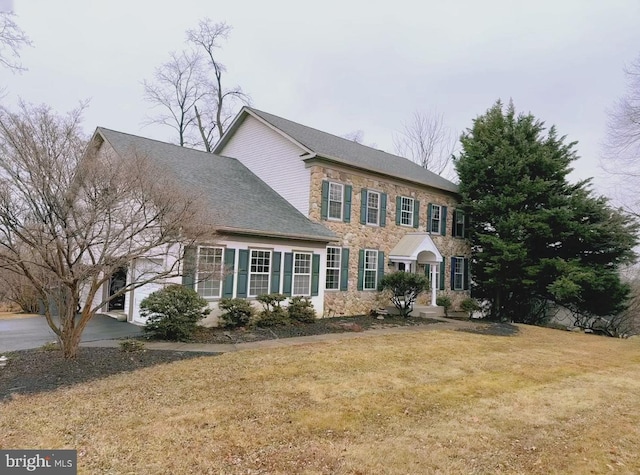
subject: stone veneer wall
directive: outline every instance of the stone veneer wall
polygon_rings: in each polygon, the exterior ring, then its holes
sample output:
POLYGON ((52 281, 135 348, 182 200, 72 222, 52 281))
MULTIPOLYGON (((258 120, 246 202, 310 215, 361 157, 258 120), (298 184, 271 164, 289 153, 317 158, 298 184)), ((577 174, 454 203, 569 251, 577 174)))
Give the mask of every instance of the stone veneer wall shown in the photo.
MULTIPOLYGON (((309 219, 320 222, 340 236, 340 242, 334 245, 350 249, 349 276, 348 292, 325 290, 325 316, 355 315, 368 313, 372 309, 390 305, 389 300, 381 297, 377 291, 357 291, 358 269, 358 250, 366 248, 384 251, 387 262, 390 252, 404 234, 415 232, 424 232, 426 228, 427 214, 427 205, 431 203, 448 206, 446 236, 432 235, 432 239, 445 259, 445 291, 438 291, 438 295, 446 294, 451 297, 454 309, 458 307, 461 301, 470 295, 468 291, 450 291, 450 256, 470 256, 470 247, 467 240, 451 237, 453 213, 458 200, 452 195, 429 188, 400 181, 352 171, 334 166, 311 165, 311 185, 309 219), (351 222, 347 223, 321 219, 322 180, 328 180, 353 186, 351 210, 351 222), (387 207, 386 226, 382 227, 360 224, 361 188, 387 193, 387 207), (395 225, 396 207, 396 199, 398 195, 412 197, 420 202, 419 228, 395 225)), ((418 303, 427 304, 430 300, 430 291, 420 297, 418 303)), ((385 265, 385 272, 394 270, 385 265)))

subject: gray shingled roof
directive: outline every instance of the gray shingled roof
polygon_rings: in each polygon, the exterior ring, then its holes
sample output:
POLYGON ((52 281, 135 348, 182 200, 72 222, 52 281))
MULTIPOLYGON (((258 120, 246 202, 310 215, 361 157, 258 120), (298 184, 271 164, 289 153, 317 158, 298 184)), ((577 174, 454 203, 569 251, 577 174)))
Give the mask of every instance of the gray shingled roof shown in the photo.
POLYGON ((357 143, 353 141, 324 132, 253 108, 245 107, 244 109, 253 113, 318 155, 335 161, 425 185, 439 189, 457 193, 459 186, 405 158, 401 157, 357 143))
POLYGON ((170 170, 183 184, 195 193, 202 193, 210 203, 216 220, 215 225, 224 230, 241 232, 269 236, 281 236, 299 239, 329 241, 335 239, 335 234, 320 224, 311 221, 237 160, 107 129, 98 126, 97 131, 114 149, 120 156, 132 151, 145 154, 151 159, 170 170))

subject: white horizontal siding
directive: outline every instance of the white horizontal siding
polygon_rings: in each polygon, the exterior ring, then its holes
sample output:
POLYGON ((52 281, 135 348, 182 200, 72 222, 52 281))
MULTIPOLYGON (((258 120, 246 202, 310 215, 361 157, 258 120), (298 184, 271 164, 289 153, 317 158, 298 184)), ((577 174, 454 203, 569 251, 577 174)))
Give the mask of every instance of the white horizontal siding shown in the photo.
POLYGON ((304 150, 294 144, 281 135, 249 115, 240 126, 222 150, 220 155, 236 158, 308 218, 309 214, 310 190, 310 172, 300 157, 304 150))

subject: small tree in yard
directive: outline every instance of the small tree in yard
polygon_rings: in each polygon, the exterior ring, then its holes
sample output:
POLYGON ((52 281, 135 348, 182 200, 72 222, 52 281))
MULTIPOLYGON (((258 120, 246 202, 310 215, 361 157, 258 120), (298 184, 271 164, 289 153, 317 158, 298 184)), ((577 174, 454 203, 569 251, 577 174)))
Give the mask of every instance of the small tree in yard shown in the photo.
POLYGON ((422 292, 426 290, 428 283, 428 279, 421 275, 399 271, 394 273, 384 275, 380 283, 379 290, 389 290, 392 294, 391 300, 394 305, 399 311, 401 316, 408 317, 413 310, 413 306, 417 298, 422 292))
POLYGON ((208 222, 198 197, 179 187, 171 174, 151 162, 147 156, 132 153, 121 156, 84 139, 80 127, 81 108, 61 117, 45 106, 30 106, 22 103, 17 113, 0 107, 0 268, 27 281, 43 305, 47 323, 59 339, 64 358, 75 358, 83 330, 94 315, 110 301, 141 285, 178 275, 183 246, 198 239, 208 229, 199 222, 208 222), (161 258, 170 265, 156 272, 139 275, 117 292, 103 298, 102 287, 118 269, 129 266, 138 259, 161 258))
POLYGON ((154 292, 143 300, 140 305, 141 315, 147 318, 147 323, 143 330, 154 338, 176 341, 187 341, 193 334, 199 321, 209 313, 208 302, 193 290, 181 285, 169 285, 161 290, 154 292))

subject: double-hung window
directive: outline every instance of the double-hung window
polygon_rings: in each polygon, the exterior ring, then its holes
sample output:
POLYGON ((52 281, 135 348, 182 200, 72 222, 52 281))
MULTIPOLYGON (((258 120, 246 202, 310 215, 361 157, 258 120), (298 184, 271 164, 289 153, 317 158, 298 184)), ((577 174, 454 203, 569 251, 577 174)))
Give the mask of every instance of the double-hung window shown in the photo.
POLYGON ((461 290, 467 290, 469 287, 469 274, 468 276, 469 259, 464 257, 451 257, 451 289, 456 291, 461 290))
POLYGON ((377 290, 377 286, 378 258, 378 250, 364 250, 364 269, 363 290, 377 290))
POLYGON ((431 205, 430 219, 428 231, 431 233, 435 233, 439 234, 441 229, 441 217, 442 207, 438 205, 431 205))
POLYGON ((455 210, 454 215, 454 224, 453 233, 454 237, 465 237, 465 213, 461 210, 455 210))
POLYGON ((367 195, 366 216, 366 224, 379 225, 380 221, 379 219, 380 209, 380 193, 373 191, 368 191, 367 195))
POLYGON ((330 219, 343 220, 343 196, 344 188, 342 184, 335 183, 329 182, 328 205, 328 218, 330 219))
POLYGON ((404 226, 414 226, 413 219, 414 221, 414 199, 407 197, 400 197, 400 224, 404 226))
POLYGON ((270 274, 271 266, 271 250, 251 250, 250 258, 249 281, 249 296, 256 296, 269 293, 270 274))
POLYGON ((312 257, 312 253, 304 253, 296 252, 294 255, 293 278, 293 295, 303 296, 307 296, 311 295, 311 279, 312 257))
POLYGON ((341 257, 342 249, 338 247, 327 247, 326 270, 326 290, 340 290, 340 279, 341 257))
POLYGON ((219 298, 221 294, 223 263, 223 248, 215 247, 201 247, 198 249, 197 266, 197 272, 195 288, 198 294, 204 298, 219 298))

